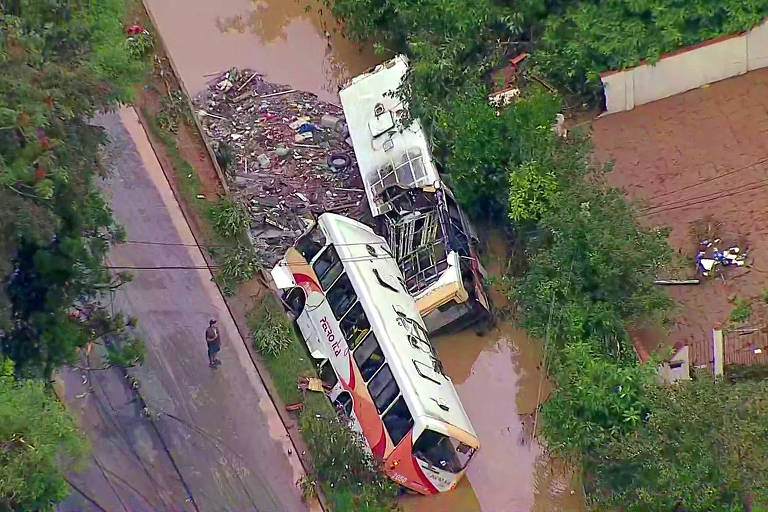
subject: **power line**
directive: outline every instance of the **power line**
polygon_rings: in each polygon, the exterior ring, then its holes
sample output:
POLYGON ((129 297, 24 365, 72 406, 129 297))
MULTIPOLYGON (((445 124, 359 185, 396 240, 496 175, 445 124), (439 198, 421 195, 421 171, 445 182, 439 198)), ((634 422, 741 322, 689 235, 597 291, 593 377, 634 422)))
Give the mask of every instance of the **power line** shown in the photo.
POLYGON ((709 178, 705 179, 693 184, 685 186, 675 190, 664 192, 648 198, 649 202, 659 198, 693 188, 728 176, 753 167, 760 164, 768 162, 768 156, 752 163, 709 178))
POLYGON ((647 207, 642 210, 643 212, 681 204, 686 202, 715 197, 725 193, 737 191, 746 187, 767 182, 768 179, 763 179, 735 186, 728 189, 720 190, 699 195, 700 196, 691 196, 686 198, 673 200, 666 203, 662 203, 647 207))
POLYGON ((104 265, 104 269, 105 268, 112 270, 207 270, 213 268, 219 268, 215 265, 209 266, 186 266, 182 265, 172 266, 156 266, 152 267, 148 266, 120 266, 104 265))
MULTIPOLYGON (((189 244, 181 242, 143 241, 145 240, 123 240, 117 244, 155 245, 162 246, 176 246, 185 247, 208 248, 217 248, 228 247, 225 245, 205 245, 189 244)), ((369 242, 358 242, 336 243, 331 244, 334 246, 339 246, 382 245, 387 245, 387 241, 371 241, 369 242)))
POLYGON ((713 197, 708 197, 704 199, 691 201, 691 199, 700 199, 698 198, 692 198, 682 201, 678 204, 674 204, 667 208, 662 208, 657 210, 651 211, 651 209, 639 213, 638 216, 648 216, 683 208, 686 208, 714 200, 729 197, 751 191, 760 189, 768 185, 768 179, 755 182, 746 185, 756 185, 749 188, 737 191, 738 187, 726 191, 713 197))

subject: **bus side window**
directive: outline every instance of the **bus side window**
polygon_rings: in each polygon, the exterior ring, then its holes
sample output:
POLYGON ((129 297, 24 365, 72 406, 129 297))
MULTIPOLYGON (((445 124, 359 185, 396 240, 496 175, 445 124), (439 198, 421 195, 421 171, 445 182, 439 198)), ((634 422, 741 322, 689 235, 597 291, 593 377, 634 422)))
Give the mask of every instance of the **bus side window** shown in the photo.
POLYGON ((317 260, 313 263, 313 268, 320 282, 321 287, 326 291, 332 285, 343 271, 343 266, 334 247, 330 245, 325 251, 321 253, 317 260))
POLYGON ((389 367, 386 363, 371 380, 368 385, 368 389, 379 413, 383 413, 399 394, 399 389, 389 367))
POLYGON ((337 320, 343 317, 357 299, 356 293, 347 275, 343 274, 326 293, 326 297, 335 317, 337 320))
POLYGON ((350 393, 346 391, 340 393, 334 401, 334 405, 338 413, 342 411, 347 418, 351 418, 353 406, 353 401, 352 397, 350 393))
POLYGON ((370 330, 367 336, 354 352, 354 358, 363 378, 367 383, 384 362, 384 357, 377 340, 373 332, 370 330))
POLYGON ((357 302, 349 311, 340 322, 340 327, 351 350, 353 350, 360 342, 370 329, 370 324, 366 316, 361 303, 357 302))
POLYGON ((413 418, 402 396, 400 396, 390 408, 383 417, 383 421, 386 429, 394 445, 397 446, 402 439, 412 427, 413 423, 413 418))
POLYGON ((329 388, 333 388, 338 382, 338 378, 330 362, 326 359, 320 364, 318 371, 319 376, 324 385, 329 388))
POLYGON ((325 236, 320 228, 316 226, 307 234, 297 240, 296 247, 300 254, 304 257, 307 262, 310 262, 324 246, 326 242, 325 236))

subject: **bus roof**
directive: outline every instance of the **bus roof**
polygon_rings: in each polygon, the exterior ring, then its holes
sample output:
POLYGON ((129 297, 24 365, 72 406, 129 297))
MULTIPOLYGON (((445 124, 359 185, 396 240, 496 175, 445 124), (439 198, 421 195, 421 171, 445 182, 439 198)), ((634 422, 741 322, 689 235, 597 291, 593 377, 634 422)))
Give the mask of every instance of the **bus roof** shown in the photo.
POLYGON ((398 112, 404 111, 404 106, 397 95, 392 95, 401 84, 409 66, 407 57, 400 55, 366 72, 351 79, 339 94, 371 210, 375 217, 389 211, 375 200, 381 191, 381 183, 384 179, 379 171, 389 165, 396 167, 405 163, 413 172, 396 172, 397 184, 405 188, 439 186, 440 178, 419 120, 414 120, 407 128, 401 124, 398 112), (407 162, 419 156, 419 161, 411 165, 407 162))
POLYGON ((369 227, 351 219, 339 215, 327 213, 319 216, 318 223, 323 230, 329 243, 333 243, 359 299, 397 383, 416 422, 432 418, 444 421, 472 435, 476 435, 450 378, 434 370, 432 357, 424 347, 414 346, 409 339, 409 328, 413 328, 411 323, 402 321, 402 314, 423 329, 423 339, 427 339, 425 327, 414 300, 405 289, 402 275, 395 261, 390 255, 386 241, 374 233, 369 227), (371 256, 371 248, 375 249, 375 256, 371 256))

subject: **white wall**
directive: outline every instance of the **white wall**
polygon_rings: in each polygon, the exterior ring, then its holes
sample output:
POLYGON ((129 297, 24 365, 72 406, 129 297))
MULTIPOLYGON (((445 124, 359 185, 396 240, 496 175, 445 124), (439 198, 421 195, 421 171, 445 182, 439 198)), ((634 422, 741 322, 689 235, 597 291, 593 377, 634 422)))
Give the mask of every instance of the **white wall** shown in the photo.
POLYGON ((606 113, 613 113, 632 109, 636 106, 694 89, 702 85, 745 73, 752 70, 768 66, 768 20, 749 31, 732 37, 720 38, 689 49, 684 49, 663 57, 654 65, 646 64, 617 72, 606 72, 601 75, 606 97, 606 113))

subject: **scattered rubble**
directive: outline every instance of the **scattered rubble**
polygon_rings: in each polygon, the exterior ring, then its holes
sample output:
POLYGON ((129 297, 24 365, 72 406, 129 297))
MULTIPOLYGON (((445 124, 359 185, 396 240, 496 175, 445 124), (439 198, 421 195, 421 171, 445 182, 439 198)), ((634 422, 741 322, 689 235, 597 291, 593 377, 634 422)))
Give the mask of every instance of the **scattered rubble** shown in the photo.
POLYGON ((212 80, 208 88, 194 100, 206 136, 212 141, 217 154, 229 154, 224 171, 232 187, 232 194, 249 206, 252 216, 251 237, 264 256, 268 265, 275 264, 318 213, 332 212, 363 219, 366 215, 365 196, 341 107, 319 100, 315 95, 265 81, 261 75, 249 70, 231 69, 212 80))
POLYGON ((707 239, 699 241, 699 249, 695 258, 697 269, 703 276, 707 277, 714 274, 717 270, 717 266, 744 266, 746 263, 747 251, 737 246, 728 247, 727 249, 721 251, 718 247, 723 246, 719 237, 711 240, 707 239))

